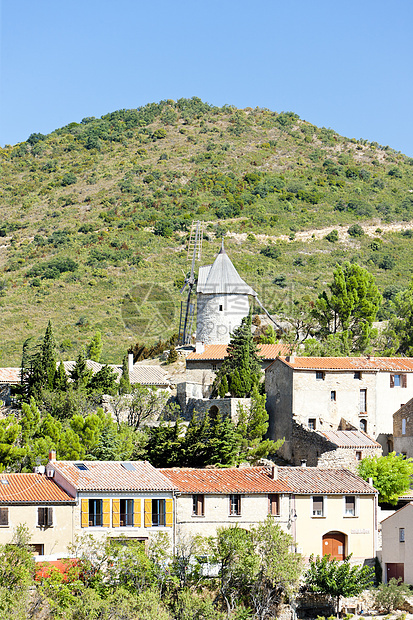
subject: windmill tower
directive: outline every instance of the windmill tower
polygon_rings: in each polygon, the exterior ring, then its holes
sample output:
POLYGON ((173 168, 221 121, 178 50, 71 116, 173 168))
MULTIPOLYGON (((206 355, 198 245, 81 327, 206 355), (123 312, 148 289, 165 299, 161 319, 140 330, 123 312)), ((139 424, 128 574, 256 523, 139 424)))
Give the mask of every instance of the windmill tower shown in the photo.
POLYGON ((256 293, 239 275, 227 254, 222 240, 221 249, 213 264, 199 268, 197 288, 197 306, 196 339, 197 343, 212 344, 228 344, 232 333, 241 323, 242 319, 249 314, 249 296, 257 297, 256 293))

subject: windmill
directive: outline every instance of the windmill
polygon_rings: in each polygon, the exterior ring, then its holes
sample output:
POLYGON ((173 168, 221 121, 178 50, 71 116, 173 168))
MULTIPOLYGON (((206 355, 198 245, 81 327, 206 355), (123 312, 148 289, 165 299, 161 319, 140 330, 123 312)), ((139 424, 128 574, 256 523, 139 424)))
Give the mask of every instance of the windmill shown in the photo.
POLYGON ((188 285, 188 293, 186 303, 181 301, 180 321, 179 330, 179 340, 181 345, 190 344, 195 305, 191 301, 191 296, 195 282, 195 263, 196 259, 200 260, 202 247, 202 223, 199 221, 193 221, 191 227, 188 246, 188 259, 192 256, 191 270, 189 276, 186 277, 184 285, 180 292, 182 294, 188 285))

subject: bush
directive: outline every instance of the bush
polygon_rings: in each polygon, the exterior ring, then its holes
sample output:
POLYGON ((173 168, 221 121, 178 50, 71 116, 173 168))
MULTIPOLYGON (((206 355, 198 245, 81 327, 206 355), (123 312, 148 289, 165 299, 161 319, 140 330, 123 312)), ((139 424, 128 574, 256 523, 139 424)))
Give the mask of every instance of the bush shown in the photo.
POLYGON ((65 174, 64 174, 61 182, 62 186, 66 186, 74 184, 77 182, 77 178, 74 174, 73 172, 69 172, 65 174))
POLYGON ((377 609, 388 613, 392 611, 397 607, 402 604, 406 596, 410 596, 411 592, 407 584, 401 583, 401 578, 397 579, 391 578, 388 584, 381 583, 374 593, 374 602, 377 609))
POLYGON ((281 255, 281 249, 274 245, 269 245, 260 250, 260 254, 267 257, 275 260, 279 258, 281 255))
POLYGON ((338 231, 335 229, 333 230, 325 236, 325 239, 330 242, 332 243, 337 242, 339 238, 338 231))
POLYGON ((378 267, 381 269, 385 270, 389 270, 393 269, 396 263, 395 259, 390 255, 384 255, 378 263, 378 267))
POLYGON ((365 234, 363 229, 359 224, 355 224, 351 226, 350 226, 347 232, 351 237, 355 237, 354 238, 363 236, 365 234))
POLYGON ((285 288, 287 285, 286 276, 284 275, 279 275, 274 278, 273 283, 277 286, 281 288, 285 288))
POLYGON ((26 274, 30 277, 34 277, 39 276, 43 279, 57 279, 61 273, 68 272, 73 272, 77 270, 79 264, 69 258, 57 257, 47 262, 35 266, 26 274))

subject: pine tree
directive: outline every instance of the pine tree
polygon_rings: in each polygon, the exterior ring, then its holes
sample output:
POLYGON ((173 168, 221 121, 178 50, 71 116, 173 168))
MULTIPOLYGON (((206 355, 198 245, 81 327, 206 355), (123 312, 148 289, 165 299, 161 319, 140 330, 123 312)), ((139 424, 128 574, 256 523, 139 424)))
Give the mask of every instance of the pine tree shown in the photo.
POLYGON ((119 385, 119 395, 125 394, 129 394, 132 388, 131 386, 129 374, 128 357, 124 356, 122 364, 122 374, 120 378, 119 385))
POLYGON ((227 375, 224 375, 219 385, 218 390, 218 395, 222 398, 224 398, 228 392, 229 390, 228 382, 226 376, 227 375))
POLYGON ((62 360, 59 365, 55 374, 54 379, 53 389, 56 391, 65 392, 68 388, 68 380, 64 366, 62 360))
POLYGON ((167 364, 171 364, 177 361, 178 359, 178 354, 176 350, 175 346, 171 346, 167 359, 167 364))
POLYGON ((251 328, 252 324, 252 315, 250 310, 249 316, 243 318, 240 326, 235 329, 227 350, 228 354, 217 374, 213 387, 213 395, 218 395, 221 382, 225 377, 228 384, 228 389, 232 397, 250 397, 252 393, 253 388, 259 384, 261 375, 261 366, 256 343, 254 342, 251 328))
POLYGON ((74 368, 70 371, 70 375, 73 382, 73 387, 77 390, 86 388, 91 378, 92 371, 87 368, 85 355, 82 350, 78 356, 74 368))

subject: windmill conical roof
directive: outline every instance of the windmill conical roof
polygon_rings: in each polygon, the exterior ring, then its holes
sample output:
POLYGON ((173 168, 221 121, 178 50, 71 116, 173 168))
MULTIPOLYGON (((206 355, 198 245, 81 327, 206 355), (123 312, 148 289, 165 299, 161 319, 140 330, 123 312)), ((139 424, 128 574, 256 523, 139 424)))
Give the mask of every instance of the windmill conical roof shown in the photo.
POLYGON ((210 294, 236 294, 257 296, 256 292, 240 277, 238 273, 226 252, 222 243, 220 252, 212 265, 204 266, 199 269, 197 293, 210 294))

